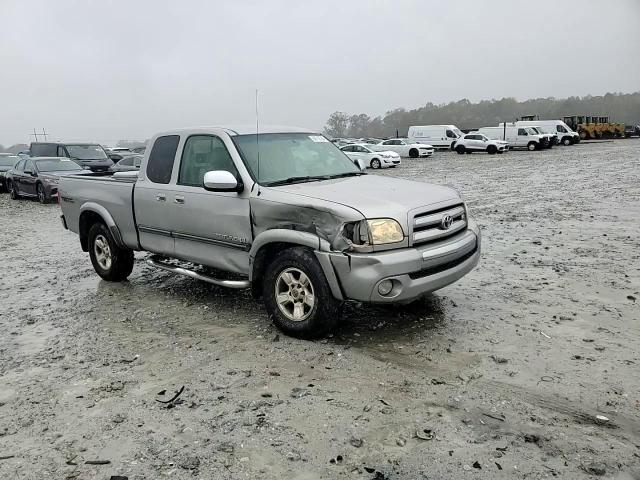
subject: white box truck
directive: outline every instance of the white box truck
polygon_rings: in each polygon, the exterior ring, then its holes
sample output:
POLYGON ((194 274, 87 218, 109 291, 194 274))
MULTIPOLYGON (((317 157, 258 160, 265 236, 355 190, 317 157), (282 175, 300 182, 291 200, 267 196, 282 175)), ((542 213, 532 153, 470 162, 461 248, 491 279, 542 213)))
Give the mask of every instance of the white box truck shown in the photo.
POLYGON ((456 125, 426 125, 424 126, 410 126, 408 132, 408 139, 413 142, 418 143, 429 144, 436 148, 443 148, 450 149, 457 139, 462 137, 464 135, 456 125))

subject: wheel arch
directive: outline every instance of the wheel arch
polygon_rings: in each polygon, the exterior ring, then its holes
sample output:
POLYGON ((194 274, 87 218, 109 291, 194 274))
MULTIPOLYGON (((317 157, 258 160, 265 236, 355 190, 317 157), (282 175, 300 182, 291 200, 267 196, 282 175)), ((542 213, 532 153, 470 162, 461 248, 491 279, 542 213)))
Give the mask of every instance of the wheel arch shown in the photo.
POLYGON ((116 244, 122 248, 126 248, 116 224, 112 217, 106 208, 94 202, 87 202, 81 206, 79 218, 78 230, 81 246, 83 251, 88 251, 88 236, 89 230, 94 223, 99 222, 105 224, 110 231, 116 244))
POLYGON ((311 233, 284 229, 272 229, 259 234, 253 241, 249 254, 249 277, 253 296, 261 296, 261 281, 269 261, 282 251, 291 248, 302 247, 313 251, 323 271, 335 298, 340 300, 344 298, 335 272, 328 253, 330 246, 329 242, 311 233))

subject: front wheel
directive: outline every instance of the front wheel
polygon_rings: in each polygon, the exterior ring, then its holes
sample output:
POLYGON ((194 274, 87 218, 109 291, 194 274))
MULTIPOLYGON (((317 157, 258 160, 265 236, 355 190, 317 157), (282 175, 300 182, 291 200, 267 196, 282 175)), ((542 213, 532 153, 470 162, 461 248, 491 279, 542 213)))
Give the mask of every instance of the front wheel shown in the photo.
POLYGON ((382 168, 381 167, 381 163, 379 159, 372 159, 370 164, 371 168, 376 169, 382 168))
POLYGON ((131 274, 134 263, 134 258, 133 251, 129 249, 119 247, 114 240, 108 228, 102 223, 95 223, 90 228, 88 233, 89 249, 90 258, 96 273, 105 280, 110 281, 123 281, 131 274))
POLYGON ((20 197, 16 186, 13 181, 9 181, 7 187, 9 191, 10 195, 11 200, 18 200, 20 197))
POLYGON ((566 137, 564 139, 563 137, 562 143, 564 146, 568 146, 571 145, 572 142, 570 138, 566 137))
POLYGON ((464 154, 466 149, 463 145, 457 145, 455 149, 458 154, 464 154))
POLYGON ((413 148, 409 150, 409 156, 412 158, 417 158, 419 155, 419 153, 417 149, 413 148))
POLYGON ((497 153, 497 147, 494 145, 489 145, 487 148, 487 153, 492 155, 497 153))
POLYGON ((36 187, 38 201, 42 204, 44 204, 49 203, 49 199, 46 193, 42 184, 38 183, 36 187))
POLYGON ((536 150, 537 146, 535 142, 530 142, 527 146, 527 147, 529 151, 533 151, 536 150))
POLYGON ((321 266, 312 252, 304 248, 295 247, 282 251, 267 268, 264 279, 263 296, 266 308, 275 325, 287 335, 303 338, 312 338, 320 336, 330 331, 337 322, 340 302, 334 298, 321 266))

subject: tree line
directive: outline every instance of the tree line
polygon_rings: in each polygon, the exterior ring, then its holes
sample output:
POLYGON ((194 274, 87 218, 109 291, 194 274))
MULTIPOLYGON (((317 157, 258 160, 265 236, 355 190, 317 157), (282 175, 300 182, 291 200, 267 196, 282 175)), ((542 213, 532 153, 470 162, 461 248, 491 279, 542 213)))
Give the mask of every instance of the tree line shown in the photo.
POLYGON ((325 125, 324 132, 329 137, 351 137, 356 138, 367 137, 384 138, 407 135, 408 128, 413 125, 452 124, 462 129, 470 129, 488 126, 497 126, 500 122, 517 120, 524 115, 538 115, 540 119, 562 119, 566 116, 574 115, 595 116, 609 116, 612 122, 636 125, 640 123, 640 91, 631 94, 615 93, 608 93, 602 96, 571 97, 563 99, 557 99, 552 97, 532 99, 520 102, 514 98, 507 98, 488 100, 473 103, 466 99, 439 105, 430 102, 423 106, 412 110, 401 108, 388 111, 384 116, 371 117, 365 113, 353 114, 337 111, 331 114, 325 125))

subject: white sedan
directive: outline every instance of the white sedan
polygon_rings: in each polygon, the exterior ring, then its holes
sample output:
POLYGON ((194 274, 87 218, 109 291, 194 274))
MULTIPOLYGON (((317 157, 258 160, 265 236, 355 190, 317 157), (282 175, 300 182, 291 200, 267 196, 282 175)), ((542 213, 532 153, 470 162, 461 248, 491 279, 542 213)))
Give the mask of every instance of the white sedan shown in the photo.
POLYGON ((373 150, 378 151, 388 150, 393 151, 400 155, 402 157, 412 157, 410 158, 428 157, 434 154, 434 147, 431 145, 411 142, 407 139, 399 138, 389 139, 381 142, 375 145, 370 146, 373 150))
POLYGON ((371 149, 372 145, 364 144, 352 144, 341 147, 341 149, 352 161, 361 160, 366 165, 376 169, 381 168, 394 167, 401 163, 400 155, 392 151, 375 151, 371 149))

